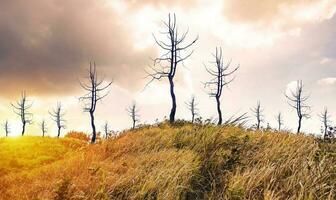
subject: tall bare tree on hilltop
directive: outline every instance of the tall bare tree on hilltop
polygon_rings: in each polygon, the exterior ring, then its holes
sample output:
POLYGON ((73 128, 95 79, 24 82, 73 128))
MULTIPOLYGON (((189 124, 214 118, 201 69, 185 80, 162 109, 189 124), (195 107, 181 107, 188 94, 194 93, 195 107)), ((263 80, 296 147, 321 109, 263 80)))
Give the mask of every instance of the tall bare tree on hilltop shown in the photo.
POLYGON ((327 108, 325 106, 323 113, 322 111, 319 115, 320 119, 323 124, 323 129, 324 127, 323 132, 324 130, 323 134, 323 138, 325 139, 327 135, 328 129, 330 127, 331 119, 330 121, 331 115, 329 113, 327 108))
POLYGON ((300 133, 302 124, 302 119, 305 118, 310 118, 310 107, 311 106, 307 105, 307 101, 309 98, 309 96, 303 94, 303 85, 301 80, 299 80, 298 79, 297 84, 295 91, 290 91, 290 94, 286 94, 285 92, 285 96, 290 107, 294 108, 298 117, 298 124, 297 133, 300 133))
POLYGON ((191 46, 198 40, 198 36, 189 43, 185 43, 186 38, 188 34, 188 31, 182 33, 178 32, 178 29, 176 21, 176 15, 174 14, 172 18, 170 14, 168 16, 168 22, 163 22, 165 30, 161 33, 166 40, 158 40, 154 34, 153 35, 156 44, 160 47, 163 52, 160 56, 154 59, 154 65, 150 67, 149 71, 146 71, 147 75, 151 78, 147 85, 155 80, 160 80, 164 78, 168 79, 170 86, 170 93, 171 97, 172 105, 169 117, 170 124, 175 121, 175 116, 177 107, 174 86, 174 80, 179 64, 183 64, 183 62, 192 55, 193 51, 188 51, 191 46))
POLYGON ((105 135, 105 139, 109 139, 107 138, 109 137, 111 132, 108 122, 106 121, 103 127, 105 135))
POLYGON ((61 129, 64 128, 65 128, 65 122, 64 118, 65 112, 64 114, 62 106, 60 102, 59 103, 58 101, 57 106, 52 112, 49 112, 50 115, 52 119, 56 124, 57 128, 57 137, 59 138, 61 133, 61 129))
POLYGON ((42 136, 43 138, 48 130, 46 121, 43 119, 40 124, 40 127, 42 132, 42 136))
POLYGON ((137 107, 135 101, 131 106, 127 108, 127 111, 132 120, 132 129, 135 129, 137 121, 138 123, 139 121, 139 117, 140 117, 138 113, 139 111, 137 107))
POLYGON ((256 107, 252 108, 251 110, 253 113, 256 119, 256 129, 260 129, 261 121, 262 123, 264 119, 262 118, 264 117, 263 114, 263 109, 261 107, 260 101, 257 101, 257 103, 256 107))
POLYGON ((195 119, 195 118, 198 114, 198 111, 196 99, 194 95, 190 98, 192 99, 188 102, 186 102, 186 105, 189 110, 191 114, 191 122, 194 123, 195 119))
POLYGON ((206 71, 210 74, 212 78, 211 77, 210 81, 204 83, 204 87, 209 89, 208 94, 208 95, 216 99, 217 108, 218 116, 218 125, 221 125, 223 121, 222 117, 221 104, 221 99, 222 93, 224 86, 228 86, 234 79, 235 78, 231 76, 239 69, 239 65, 234 68, 230 70, 231 62, 231 60, 225 64, 222 53, 222 49, 216 47, 216 51, 214 55, 215 59, 214 65, 215 65, 214 69, 209 68, 205 66, 206 71))
POLYGON ((276 116, 276 118, 278 126, 278 131, 280 132, 281 131, 281 127, 282 127, 284 123, 283 120, 283 116, 281 112, 279 112, 276 116))
POLYGON ((92 134, 91 143, 95 143, 97 135, 95 123, 95 118, 94 114, 96 110, 97 102, 101 101, 104 98, 109 94, 109 90, 108 90, 112 83, 112 81, 108 82, 104 82, 104 79, 99 79, 98 76, 96 69, 96 65, 94 61, 93 65, 90 61, 90 67, 88 71, 88 78, 87 76, 88 83, 79 82, 81 86, 87 93, 83 96, 78 99, 84 103, 83 107, 83 111, 89 113, 90 115, 91 124, 92 130, 92 134))
POLYGON ((10 126, 8 120, 6 120, 6 121, 3 125, 3 129, 4 127, 6 137, 8 137, 8 136, 10 132, 10 126))
POLYGON ((32 106, 33 104, 27 98, 26 93, 24 90, 21 95, 21 99, 14 104, 12 102, 11 104, 13 108, 15 113, 20 117, 22 125, 22 137, 25 133, 26 127, 27 124, 31 124, 32 122, 32 118, 33 114, 29 112, 29 110, 32 106))

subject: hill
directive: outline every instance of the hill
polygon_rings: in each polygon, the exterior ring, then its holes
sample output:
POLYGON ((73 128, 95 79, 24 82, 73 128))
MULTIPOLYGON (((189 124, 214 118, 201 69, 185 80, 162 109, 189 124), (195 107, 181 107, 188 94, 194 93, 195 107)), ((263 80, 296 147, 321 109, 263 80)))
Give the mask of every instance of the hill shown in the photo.
POLYGON ((163 123, 156 126, 143 127, 132 131, 126 131, 116 138, 112 138, 91 146, 84 141, 72 138, 64 138, 60 139, 35 137, 7 138, 0 140, 0 199, 55 199, 59 200, 74 199, 335 199, 336 179, 336 144, 324 142, 310 136, 298 135, 283 133, 250 131, 235 127, 217 127, 209 125, 178 124, 173 126, 163 123))

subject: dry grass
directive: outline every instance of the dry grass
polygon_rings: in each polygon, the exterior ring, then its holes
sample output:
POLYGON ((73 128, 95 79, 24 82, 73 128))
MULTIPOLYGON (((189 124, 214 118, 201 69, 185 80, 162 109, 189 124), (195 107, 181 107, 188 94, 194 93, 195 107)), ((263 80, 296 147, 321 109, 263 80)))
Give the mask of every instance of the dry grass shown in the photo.
POLYGON ((36 138, 0 139, 0 149, 1 163, 7 163, 4 168, 1 164, 0 189, 0 199, 100 199, 335 199, 336 169, 336 148, 334 144, 321 142, 313 137, 283 133, 263 132, 252 132, 233 127, 218 128, 218 127, 183 124, 172 127, 167 124, 163 123, 155 127, 145 127, 123 133, 119 137, 103 141, 95 145, 90 145, 83 141, 71 138, 60 139, 36 138), (16 168, 9 164, 14 155, 20 167, 16 168), (41 161, 45 156, 49 157, 48 162, 41 161), (9 146, 15 150, 6 150, 9 146), (32 152, 34 156, 25 156, 32 152), (42 144, 37 148, 36 144, 42 144))

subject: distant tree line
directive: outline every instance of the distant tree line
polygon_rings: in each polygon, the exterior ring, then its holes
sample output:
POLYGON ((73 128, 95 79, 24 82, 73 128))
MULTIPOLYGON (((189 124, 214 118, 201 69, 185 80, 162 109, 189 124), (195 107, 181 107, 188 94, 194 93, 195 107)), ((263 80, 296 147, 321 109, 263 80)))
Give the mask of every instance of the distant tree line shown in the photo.
MULTIPOLYGON (((163 22, 164 28, 161 32, 164 39, 160 40, 153 34, 154 41, 161 50, 161 55, 153 60, 153 64, 146 71, 147 76, 150 80, 145 87, 156 80, 167 80, 169 84, 169 90, 171 101, 171 107, 169 115, 169 122, 174 123, 176 119, 177 103, 177 99, 175 91, 175 78, 179 68, 184 65, 184 61, 191 57, 194 51, 192 48, 199 38, 198 36, 186 43, 189 31, 183 32, 179 32, 176 15, 168 14, 168 22, 163 22)), ((222 48, 217 46, 213 55, 214 61, 209 66, 204 65, 206 71, 211 78, 203 84, 210 98, 214 98, 216 103, 215 105, 217 112, 217 125, 225 125, 229 124, 243 126, 248 119, 247 112, 237 116, 233 115, 226 120, 223 119, 222 103, 223 89, 235 80, 235 75, 241 65, 232 66, 232 59, 225 63, 222 48)), ((83 112, 89 113, 92 131, 91 136, 91 143, 95 143, 97 138, 97 132, 95 114, 98 102, 103 100, 109 93, 113 81, 106 81, 98 75, 96 63, 91 61, 84 81, 79 81, 80 85, 85 92, 79 99, 82 104, 83 112)), ((311 109, 308 103, 309 95, 305 95, 302 80, 297 80, 296 89, 284 94, 289 106, 294 109, 297 117, 297 133, 301 133, 302 124, 303 120, 311 117, 310 113, 311 109)), ((20 119, 22 127, 21 135, 24 136, 26 130, 26 126, 32 124, 33 120, 33 115, 30 111, 34 103, 28 99, 25 91, 23 91, 20 99, 16 102, 11 104, 14 112, 20 119)), ((57 137, 61 137, 61 130, 65 128, 65 111, 60 101, 56 106, 49 114, 51 118, 55 123, 57 128, 57 137)), ((334 136, 336 132, 336 128, 331 126, 330 115, 326 107, 323 112, 319 114, 323 127, 323 138, 327 139, 334 136)), ((251 109, 255 122, 254 129, 260 130, 264 121, 264 109, 258 99, 256 106, 251 109)), ((191 119, 191 123, 199 123, 200 119, 198 105, 194 94, 189 101, 185 103, 187 108, 190 112, 191 119)), ((140 121, 139 108, 135 102, 125 110, 131 119, 132 124, 131 128, 135 129, 140 121)), ((280 111, 275 117, 277 125, 276 131, 282 131, 284 124, 283 116, 280 111)), ((39 125, 43 138, 48 131, 46 120, 44 118, 39 125)), ((108 138, 112 132, 108 123, 106 121, 103 127, 104 138, 108 138)), ((9 121, 8 120, 2 125, 7 137, 11 132, 9 121)), ((271 128, 267 123, 267 129, 271 128)))

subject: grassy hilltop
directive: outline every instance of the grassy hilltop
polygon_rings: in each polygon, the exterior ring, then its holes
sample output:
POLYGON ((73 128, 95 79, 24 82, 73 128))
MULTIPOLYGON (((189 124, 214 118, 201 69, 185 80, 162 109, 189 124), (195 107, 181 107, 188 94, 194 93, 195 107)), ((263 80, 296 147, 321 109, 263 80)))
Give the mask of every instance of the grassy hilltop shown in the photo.
POLYGON ((284 133, 247 131, 236 127, 219 127, 182 124, 173 126, 163 123, 157 126, 145 127, 132 131, 127 131, 116 138, 106 140, 94 145, 89 145, 86 141, 73 138, 65 138, 59 139, 35 137, 5 138, 0 140, 0 199, 21 199, 55 199, 59 200, 104 199, 236 199, 336 199, 336 144, 326 143, 310 136, 298 135, 284 133))

